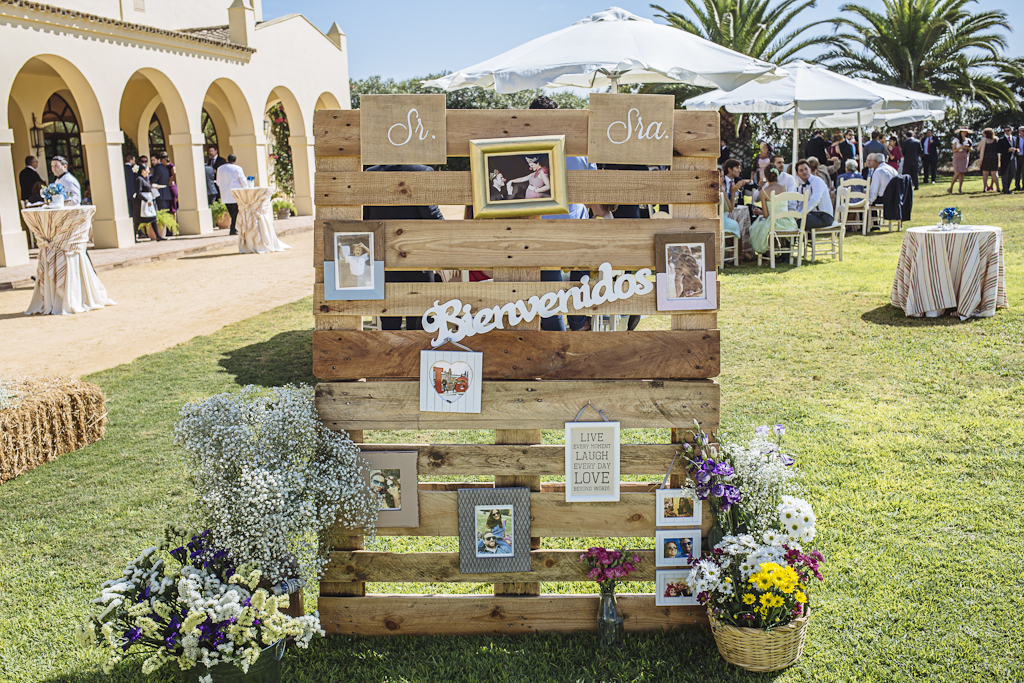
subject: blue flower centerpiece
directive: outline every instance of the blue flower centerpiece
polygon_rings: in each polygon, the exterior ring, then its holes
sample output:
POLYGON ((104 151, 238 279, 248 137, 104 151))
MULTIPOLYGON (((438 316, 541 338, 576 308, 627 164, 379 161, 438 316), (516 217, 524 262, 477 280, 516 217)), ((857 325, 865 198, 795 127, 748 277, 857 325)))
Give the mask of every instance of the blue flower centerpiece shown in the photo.
POLYGON ((66 196, 66 191, 63 185, 56 183, 49 183, 39 192, 47 204, 54 205, 56 204, 63 205, 63 201, 66 196), (59 200, 55 201, 57 197, 61 198, 59 200))
POLYGON ((939 215, 940 221, 940 227, 945 230, 951 230, 955 229, 957 225, 961 224, 962 220, 962 213, 957 207, 947 207, 942 210, 939 215))

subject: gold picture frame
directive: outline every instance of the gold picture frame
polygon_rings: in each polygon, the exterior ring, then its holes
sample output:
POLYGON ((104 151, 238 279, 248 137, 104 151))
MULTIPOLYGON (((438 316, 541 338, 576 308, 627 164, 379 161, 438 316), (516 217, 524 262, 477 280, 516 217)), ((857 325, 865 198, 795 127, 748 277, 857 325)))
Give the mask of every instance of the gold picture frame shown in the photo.
POLYGON ((474 218, 503 218, 563 214, 569 214, 566 178, 565 149, 565 135, 470 140, 470 154, 474 218))

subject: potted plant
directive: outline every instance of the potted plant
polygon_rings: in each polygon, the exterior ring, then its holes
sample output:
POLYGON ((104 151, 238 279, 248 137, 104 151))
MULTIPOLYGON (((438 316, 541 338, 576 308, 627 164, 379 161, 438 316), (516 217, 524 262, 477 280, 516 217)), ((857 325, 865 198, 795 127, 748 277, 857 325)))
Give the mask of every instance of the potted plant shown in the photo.
POLYGON ((266 583, 280 593, 291 593, 319 579, 325 569, 333 535, 358 527, 359 533, 373 538, 378 511, 367 490, 368 463, 360 456, 360 450, 345 434, 325 429, 314 406, 312 387, 285 386, 268 390, 249 385, 237 393, 226 393, 185 405, 175 429, 175 442, 183 449, 187 475, 197 494, 190 514, 194 527, 209 528, 214 540, 240 562, 258 563, 266 583))
POLYGON ((707 610, 719 651, 728 662, 751 671, 775 671, 789 666, 800 658, 810 618, 809 595, 812 580, 822 581, 819 567, 825 558, 811 546, 816 535, 816 518, 810 503, 791 494, 800 492, 794 458, 782 452, 783 425, 757 427, 754 438, 746 445, 731 444, 720 447, 697 428, 693 433, 694 446, 688 447, 688 470, 695 483, 697 498, 710 501, 715 517, 716 539, 709 533, 710 556, 695 561, 687 584, 707 610))
POLYGON ((297 214, 294 203, 284 198, 280 198, 273 201, 273 210, 277 219, 281 220, 297 214))
POLYGON ((212 221, 219 228, 224 229, 230 227, 230 215, 224 202, 217 198, 210 206, 212 221))
POLYGON ((174 215, 168 210, 162 209, 157 212, 156 221, 156 229, 159 236, 163 239, 169 233, 175 236, 179 234, 178 224, 174 215))
POLYGON ((253 564, 238 564, 226 549, 216 546, 209 530, 190 537, 170 528, 165 533, 165 544, 145 550, 127 566, 121 576, 104 583, 100 597, 94 602, 104 608, 99 615, 90 616, 78 629, 77 638, 82 645, 100 647, 108 654, 102 669, 107 673, 125 657, 144 656, 142 671, 146 675, 165 667, 180 669, 182 681, 212 683, 242 680, 263 683, 280 682, 281 661, 286 637, 305 649, 314 635, 324 635, 317 614, 293 618, 280 611, 285 598, 276 596, 257 586, 262 572, 253 564))
POLYGON ((618 609, 615 597, 616 582, 634 572, 641 561, 640 556, 623 550, 609 550, 597 547, 592 547, 578 558, 580 562, 586 561, 590 568, 587 574, 588 578, 597 581, 600 587, 600 600, 598 614, 598 626, 600 642, 604 648, 619 648, 623 647, 624 631, 624 621, 618 609))

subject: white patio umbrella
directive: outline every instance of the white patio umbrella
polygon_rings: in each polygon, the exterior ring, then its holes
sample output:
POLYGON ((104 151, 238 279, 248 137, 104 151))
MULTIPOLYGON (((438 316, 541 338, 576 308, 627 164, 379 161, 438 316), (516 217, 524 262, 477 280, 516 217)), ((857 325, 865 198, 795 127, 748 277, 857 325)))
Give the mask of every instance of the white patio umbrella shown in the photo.
MULTIPOLYGON (((862 115, 858 121, 859 113, 837 113, 829 115, 811 115, 801 112, 799 122, 800 128, 847 128, 859 125, 877 127, 885 126, 890 127, 906 125, 912 123, 944 120, 945 110, 917 109, 904 110, 906 111, 876 112, 869 112, 862 115)), ((776 125, 783 128, 791 128, 793 124, 793 114, 791 110, 774 118, 772 122, 776 125)))
POLYGON ((540 37, 488 60, 434 80, 425 81, 424 85, 450 90, 479 86, 506 94, 539 87, 573 87, 590 88, 610 86, 615 93, 619 83, 683 83, 729 90, 759 78, 777 78, 774 65, 739 53, 684 31, 643 18, 617 7, 594 14, 564 29, 540 37))
MULTIPOLYGON (((716 90, 687 100, 683 103, 688 109, 716 110, 722 107, 732 113, 779 113, 792 110, 796 112, 795 121, 800 122, 802 116, 811 115, 815 117, 842 112, 861 112, 911 109, 914 99, 888 86, 880 86, 864 79, 856 79, 840 75, 820 66, 801 61, 797 61, 784 66, 789 75, 767 83, 748 83, 730 92, 716 90)), ((797 161, 798 147, 798 126, 793 126, 793 165, 797 161)), ((860 156, 863 163, 862 142, 860 156)))

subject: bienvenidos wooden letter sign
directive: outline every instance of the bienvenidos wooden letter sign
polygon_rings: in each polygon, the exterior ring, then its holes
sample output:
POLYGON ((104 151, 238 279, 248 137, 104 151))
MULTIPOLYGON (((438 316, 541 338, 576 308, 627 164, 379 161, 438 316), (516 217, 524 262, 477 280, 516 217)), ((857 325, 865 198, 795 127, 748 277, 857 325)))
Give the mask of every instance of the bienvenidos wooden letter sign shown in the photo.
POLYGON ((674 98, 670 95, 639 95, 599 94, 590 94, 590 113, 588 127, 588 161, 592 163, 603 163, 669 165, 673 164, 673 146, 674 98))
POLYGON ((424 94, 420 95, 362 95, 360 99, 360 132, 361 162, 366 165, 387 164, 446 164, 447 157, 445 96, 441 94, 424 94))

